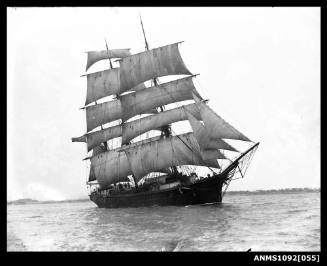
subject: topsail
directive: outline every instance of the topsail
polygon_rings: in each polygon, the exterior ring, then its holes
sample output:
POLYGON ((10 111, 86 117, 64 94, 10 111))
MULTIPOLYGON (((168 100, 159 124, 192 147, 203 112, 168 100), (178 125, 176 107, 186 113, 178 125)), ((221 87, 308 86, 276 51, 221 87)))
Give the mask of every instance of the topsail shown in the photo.
POLYGON ((191 75, 191 73, 186 67, 181 57, 180 53, 178 49, 178 43, 169 45, 153 49, 137 54, 122 59, 120 63, 120 91, 123 92, 128 90, 142 82, 147 81, 151 79, 163 76, 172 75, 191 75))
POLYGON ((87 131, 88 132, 101 125, 119 119, 125 121, 136 115, 146 113, 154 108, 176 102, 181 101, 189 100, 193 99, 192 93, 200 97, 193 84, 192 76, 181 79, 161 84, 161 85, 148 88, 124 95, 123 95, 116 100, 103 103, 86 107, 87 131))
MULTIPOLYGON (((172 44, 137 54, 128 56, 124 53, 116 54, 126 58, 120 61, 120 68, 109 69, 93 73, 87 74, 87 95, 85 105, 86 105, 101 98, 115 94, 120 94, 129 91, 137 91, 145 87, 143 82, 144 82, 157 77, 169 75, 191 75, 190 71, 185 66, 181 58, 178 48, 178 44, 172 44)), ((94 52, 89 52, 89 58, 100 58, 105 59, 105 51, 101 51, 95 56, 94 52)))
MULTIPOLYGON (((87 77, 87 93, 86 97, 85 106, 95 101, 105 97, 121 93, 120 86, 120 68, 112 68, 114 69, 109 69, 97 72, 91 73, 86 75, 87 77)), ((133 91, 137 91, 146 88, 144 84, 145 83, 141 83, 129 90, 133 91)))
POLYGON ((184 120, 187 120, 187 116, 185 110, 193 114, 198 119, 200 119, 200 114, 196 105, 197 104, 189 104, 181 107, 169 110, 145 117, 128 122, 121 125, 112 126, 98 131, 92 132, 83 136, 73 139, 73 141, 80 142, 87 142, 88 150, 89 151, 104 142, 117 137, 122 137, 122 144, 127 144, 131 140, 136 137, 148 131, 153 130, 160 130, 160 128, 168 124, 184 120))

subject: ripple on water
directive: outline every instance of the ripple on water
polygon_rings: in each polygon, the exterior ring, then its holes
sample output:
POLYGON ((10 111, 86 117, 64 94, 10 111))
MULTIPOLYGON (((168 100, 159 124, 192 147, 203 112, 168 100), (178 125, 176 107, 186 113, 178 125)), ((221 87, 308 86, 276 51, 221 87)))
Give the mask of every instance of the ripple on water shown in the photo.
POLYGON ((320 209, 319 194, 299 193, 291 195, 227 195, 225 203, 213 205, 178 207, 164 207, 113 209, 99 209, 91 202, 86 202, 70 204, 47 204, 16 206, 8 206, 8 225, 7 250, 19 250, 104 251, 125 251, 129 250, 148 251, 244 251, 250 248, 255 251, 273 250, 288 250, 311 251, 320 250, 320 209))

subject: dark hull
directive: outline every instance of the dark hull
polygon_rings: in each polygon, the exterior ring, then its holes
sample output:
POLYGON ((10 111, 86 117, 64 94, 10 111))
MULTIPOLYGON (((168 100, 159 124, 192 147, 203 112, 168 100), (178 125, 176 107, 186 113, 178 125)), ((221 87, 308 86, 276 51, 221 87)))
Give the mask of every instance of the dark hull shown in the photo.
POLYGON ((100 208, 112 208, 129 207, 152 206, 156 205, 161 206, 165 206, 169 205, 176 206, 180 206, 209 203, 218 203, 222 201, 222 187, 225 175, 220 174, 199 181, 189 186, 176 187, 171 189, 143 192, 134 192, 108 196, 104 196, 98 193, 94 193, 90 195, 90 199, 100 208))
POLYGON ((99 208, 116 208, 129 207, 152 206, 156 205, 161 206, 180 206, 210 203, 220 203, 223 197, 222 188, 224 184, 228 185, 231 180, 237 168, 240 172, 244 166, 243 161, 250 161, 253 154, 259 144, 258 142, 250 148, 236 159, 221 173, 208 177, 189 185, 182 185, 182 186, 169 189, 143 192, 139 191, 139 192, 132 191, 125 193, 120 193, 113 195, 105 196, 97 192, 91 194, 90 198, 99 208))

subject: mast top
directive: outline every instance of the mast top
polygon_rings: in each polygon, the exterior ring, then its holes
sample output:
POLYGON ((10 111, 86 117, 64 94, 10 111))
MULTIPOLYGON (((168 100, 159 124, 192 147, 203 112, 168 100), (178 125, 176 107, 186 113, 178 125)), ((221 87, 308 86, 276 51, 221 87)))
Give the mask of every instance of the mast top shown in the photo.
POLYGON ((146 50, 149 50, 149 47, 146 37, 143 24, 142 19, 140 14, 139 17, 140 15, 140 20, 142 28, 144 38, 145 42, 145 46, 146 50))
POLYGON ((108 48, 107 41, 105 38, 106 48, 107 54, 109 61, 110 69, 114 68, 113 67, 109 54, 109 49, 108 48))

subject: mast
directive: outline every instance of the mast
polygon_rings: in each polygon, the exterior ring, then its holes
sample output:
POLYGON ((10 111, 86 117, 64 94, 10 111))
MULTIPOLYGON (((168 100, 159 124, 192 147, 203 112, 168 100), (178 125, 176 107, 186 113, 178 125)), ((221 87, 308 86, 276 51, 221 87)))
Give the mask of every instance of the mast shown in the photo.
MULTIPOLYGON (((162 127, 161 130, 162 131, 161 136, 165 136, 168 137, 172 135, 171 129, 170 125, 166 125, 162 127)), ((146 50, 149 50, 149 46, 146 37, 142 20, 141 15, 140 16, 140 23, 141 21, 142 30, 145 42, 145 46, 146 50)), ((174 175, 179 175, 179 173, 176 166, 172 166, 171 168, 174 175)), ((157 86, 158 86, 158 81, 155 77, 153 80, 154 85, 157 86)), ((163 106, 159 106, 160 110, 162 113, 164 110, 163 106)), ((211 169, 213 168, 208 167, 215 175, 216 173, 211 169)), ((188 145, 187 146, 185 142, 184 144, 189 148, 188 145)))
MULTIPOLYGON (((106 47, 107 55, 109 62, 109 69, 112 69, 113 68, 111 60, 109 55, 109 51, 106 39, 105 38, 106 47)), ((106 141, 102 143, 104 144, 106 150, 110 150, 108 149, 108 145, 106 141)), ((103 130, 103 125, 101 125, 101 129, 103 130)), ((94 102, 97 104, 97 101, 94 102)))
MULTIPOLYGON (((109 61, 109 68, 111 69, 113 68, 112 63, 110 58, 109 53, 108 45, 106 39, 105 39, 107 54, 109 61)), ((136 190, 138 189, 138 185, 134 175, 133 173, 132 176, 135 186, 136 190)), ((120 97, 118 96, 120 95, 116 94, 115 93, 114 98, 118 99, 120 97)), ((122 120, 121 119, 121 124, 123 124, 122 120)), ((102 126, 101 127, 102 129, 102 126)))
MULTIPOLYGON (((145 46, 146 51, 150 50, 149 49, 149 46, 145 33, 143 24, 142 19, 140 14, 140 20, 142 28, 143 36, 144 36, 145 46)), ((167 137, 171 136, 171 130, 170 132, 169 127, 168 125, 162 128, 162 133, 167 137)), ((158 86, 158 82, 157 78, 154 78, 152 81, 154 85, 154 86, 158 86)), ((161 112, 165 111, 164 110, 163 106, 161 106, 159 107, 161 112)))
POLYGON ((109 55, 109 51, 106 39, 105 40, 106 46, 107 54, 109 61, 109 68, 112 69, 113 68, 111 60, 109 55))
MULTIPOLYGON (((172 135, 170 125, 166 125, 161 128, 162 134, 161 132, 161 136, 171 137, 170 136, 172 135)), ((140 16, 140 21, 144 38, 145 44, 145 48, 147 52, 149 49, 149 45, 146 37, 142 20, 141 15, 140 16)), ((179 174, 179 173, 176 166, 173 166, 171 167, 174 174, 179 174)), ((153 81, 154 86, 158 86, 158 81, 155 77, 152 81, 153 81)), ((163 106, 160 106, 160 112, 163 112, 164 110, 163 106)))
POLYGON ((197 91, 192 80, 193 75, 184 64, 178 48, 179 42, 156 48, 151 50, 145 34, 143 22, 140 14, 140 19, 145 45, 145 51, 132 55, 128 49, 117 49, 109 50, 107 42, 105 38, 106 50, 87 52, 88 58, 86 69, 97 61, 109 59, 109 69, 87 74, 87 94, 85 104, 86 113, 87 131, 82 137, 72 138, 72 142, 87 142, 88 151, 93 150, 92 156, 84 159, 90 159, 91 163, 90 179, 92 174, 103 189, 114 183, 128 181, 128 177, 133 177, 136 191, 138 191, 138 181, 150 174, 156 172, 164 172, 178 180, 185 171, 188 176, 193 169, 185 165, 205 166, 215 174, 214 168, 221 169, 218 159, 228 159, 219 149, 239 152, 222 139, 250 140, 230 125, 212 110, 205 102, 197 91), (180 134, 173 132, 171 127, 174 122, 188 120, 192 128, 191 132, 180 134), (158 130, 162 134, 152 138, 148 135, 140 141, 131 141, 136 137, 152 130, 158 130), (195 103, 166 110, 167 104, 179 102, 193 99, 195 103), (158 78, 169 75, 192 75, 163 83, 158 78), (115 148, 111 147, 111 140, 121 136, 121 146, 115 148), (115 98, 108 101, 97 103, 98 100, 111 95, 115 98), (112 58, 120 58, 118 67, 113 67, 112 58), (115 121, 119 123, 105 128, 106 124, 115 121), (139 118, 135 116, 143 114, 155 114, 139 118), (151 81, 151 87, 145 86, 146 81, 151 81), (88 105, 94 101, 96 105, 88 105), (138 119, 127 121, 133 117, 138 119), (101 126, 101 130, 95 129, 101 126))

